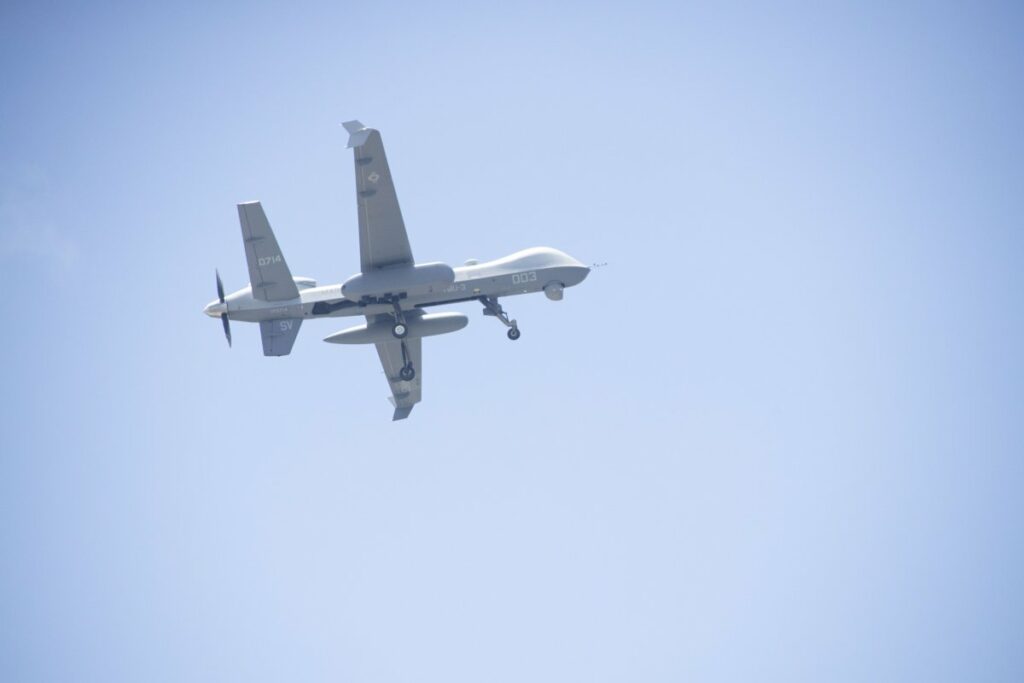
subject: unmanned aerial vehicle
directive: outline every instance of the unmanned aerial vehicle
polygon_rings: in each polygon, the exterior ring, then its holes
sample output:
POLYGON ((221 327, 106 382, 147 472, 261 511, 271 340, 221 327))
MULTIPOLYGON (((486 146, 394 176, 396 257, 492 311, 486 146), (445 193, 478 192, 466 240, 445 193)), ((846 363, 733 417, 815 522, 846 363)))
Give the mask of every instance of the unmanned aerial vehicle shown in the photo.
POLYGON ((434 306, 477 300, 485 313, 505 324, 509 340, 519 339, 520 329, 500 305, 498 298, 541 291, 553 301, 562 300, 564 289, 583 282, 590 269, 564 252, 548 247, 533 247, 495 260, 480 262, 472 260, 457 268, 438 262, 417 263, 413 257, 380 133, 354 120, 343 124, 350 135, 348 145, 354 152, 361 271, 340 284, 320 286, 311 278, 293 277, 259 201, 237 205, 250 279, 248 286, 226 295, 218 272, 216 278, 218 299, 205 306, 205 314, 221 319, 229 345, 231 341, 230 321, 259 322, 264 356, 289 355, 304 319, 365 315, 366 323, 329 335, 324 341, 339 344, 374 344, 391 389, 395 420, 406 418, 422 395, 422 338, 456 331, 468 325, 468 317, 459 312, 428 312, 434 306))

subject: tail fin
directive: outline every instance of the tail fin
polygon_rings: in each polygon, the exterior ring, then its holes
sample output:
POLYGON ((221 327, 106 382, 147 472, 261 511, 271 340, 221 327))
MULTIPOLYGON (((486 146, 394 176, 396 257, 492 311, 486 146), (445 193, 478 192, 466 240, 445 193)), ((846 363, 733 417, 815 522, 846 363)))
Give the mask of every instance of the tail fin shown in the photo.
POLYGON ((260 203, 257 201, 239 204, 238 209, 253 296, 256 299, 266 301, 282 301, 297 298, 299 293, 290 271, 278 245, 276 239, 260 203))
POLYGON ((291 352, 302 322, 301 318, 281 319, 260 321, 260 329, 264 356, 280 356, 287 355, 291 352))

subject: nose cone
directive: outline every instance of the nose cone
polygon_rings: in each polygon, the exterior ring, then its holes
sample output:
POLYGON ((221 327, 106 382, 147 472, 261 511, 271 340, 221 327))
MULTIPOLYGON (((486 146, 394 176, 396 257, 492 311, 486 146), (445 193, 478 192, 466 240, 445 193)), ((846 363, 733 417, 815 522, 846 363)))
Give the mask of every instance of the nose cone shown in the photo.
POLYGON ((572 281, 565 283, 568 286, 572 286, 581 283, 589 274, 591 269, 577 259, 566 254, 566 257, 570 262, 571 277, 572 281))
POLYGON ((210 317, 217 318, 222 314, 226 312, 227 308, 226 304, 216 300, 214 300, 205 307, 203 312, 210 317))
POLYGON ((581 265, 576 266, 572 269, 574 280, 572 283, 574 285, 581 283, 588 276, 591 269, 589 267, 581 265))

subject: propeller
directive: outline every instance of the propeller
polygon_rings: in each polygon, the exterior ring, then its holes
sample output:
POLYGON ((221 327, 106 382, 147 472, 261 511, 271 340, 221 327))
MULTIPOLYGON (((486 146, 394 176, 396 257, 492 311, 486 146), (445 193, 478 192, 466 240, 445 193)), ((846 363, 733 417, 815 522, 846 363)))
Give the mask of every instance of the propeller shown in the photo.
MULTIPOLYGON (((232 344, 232 340, 228 316, 226 312, 220 314, 220 316, 223 326, 225 335, 230 348, 232 344)), ((219 302, 223 304, 225 300, 223 285, 218 271, 215 270, 217 291, 219 302)))

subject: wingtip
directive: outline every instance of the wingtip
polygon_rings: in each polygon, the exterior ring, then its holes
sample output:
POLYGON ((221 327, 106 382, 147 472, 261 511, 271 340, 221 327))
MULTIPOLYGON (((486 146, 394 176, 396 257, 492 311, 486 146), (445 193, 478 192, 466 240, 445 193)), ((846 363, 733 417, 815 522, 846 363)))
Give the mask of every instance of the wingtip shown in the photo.
POLYGON ((347 145, 348 149, 362 146, 374 130, 367 127, 358 120, 352 120, 342 124, 349 134, 349 139, 347 145))
POLYGON ((406 406, 404 407, 396 407, 393 416, 393 421, 401 420, 407 418, 410 414, 413 406, 406 406))

